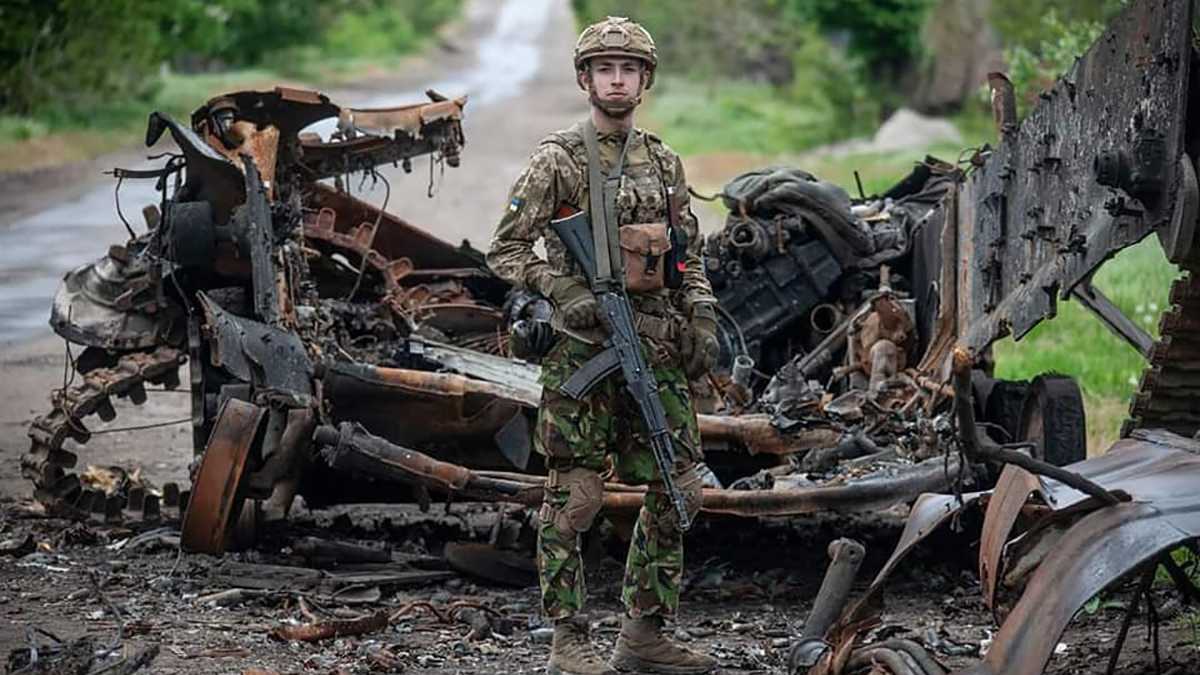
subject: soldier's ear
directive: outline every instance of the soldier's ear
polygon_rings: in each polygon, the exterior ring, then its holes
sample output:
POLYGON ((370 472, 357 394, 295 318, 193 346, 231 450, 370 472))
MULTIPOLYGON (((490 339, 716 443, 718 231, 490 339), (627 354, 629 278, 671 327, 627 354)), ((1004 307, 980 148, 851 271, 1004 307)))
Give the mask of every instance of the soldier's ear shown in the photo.
POLYGON ((590 64, 584 64, 584 66, 577 70, 577 83, 580 89, 586 92, 589 90, 589 86, 591 82, 591 75, 590 64))

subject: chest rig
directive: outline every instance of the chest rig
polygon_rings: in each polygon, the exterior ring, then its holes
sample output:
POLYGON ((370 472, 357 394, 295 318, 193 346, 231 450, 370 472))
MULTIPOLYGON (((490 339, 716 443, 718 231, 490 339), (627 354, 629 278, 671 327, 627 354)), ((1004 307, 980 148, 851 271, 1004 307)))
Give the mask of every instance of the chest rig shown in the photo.
POLYGON ((679 225, 680 205, 674 186, 668 185, 660 151, 656 153, 647 134, 630 129, 615 163, 605 172, 594 124, 589 119, 576 127, 580 133, 567 148, 576 159, 585 162, 588 195, 586 208, 590 213, 597 260, 598 279, 620 286, 633 295, 680 287, 687 242, 685 233, 679 225), (639 135, 645 150, 645 162, 630 154, 639 135))

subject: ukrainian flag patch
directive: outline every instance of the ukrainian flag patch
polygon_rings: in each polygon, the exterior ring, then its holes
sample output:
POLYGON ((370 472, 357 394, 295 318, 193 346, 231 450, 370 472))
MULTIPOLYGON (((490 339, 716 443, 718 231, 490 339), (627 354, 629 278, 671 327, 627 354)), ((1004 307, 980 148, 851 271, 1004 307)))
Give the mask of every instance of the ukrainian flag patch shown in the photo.
POLYGON ((523 199, 519 197, 513 197, 510 202, 508 209, 511 213, 515 213, 520 210, 524 203, 523 199))

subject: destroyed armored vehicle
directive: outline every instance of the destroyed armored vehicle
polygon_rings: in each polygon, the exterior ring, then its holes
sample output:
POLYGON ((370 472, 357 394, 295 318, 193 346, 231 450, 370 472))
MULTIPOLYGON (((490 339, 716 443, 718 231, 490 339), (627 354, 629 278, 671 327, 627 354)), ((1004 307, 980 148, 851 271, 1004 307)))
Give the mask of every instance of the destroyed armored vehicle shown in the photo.
MULTIPOLYGON (((282 89, 219 96, 196 111, 187 127, 157 112, 150 117, 147 145, 168 133, 178 149, 158 170, 116 170, 119 179, 157 179, 163 200, 145 208, 147 230, 65 276, 50 317, 55 331, 84 350, 74 362, 81 381, 54 394, 54 410, 31 425, 32 448, 22 462, 40 500, 61 512, 119 514, 132 506, 158 512, 157 494, 117 487, 100 492, 69 471, 78 461, 69 444, 87 442, 86 416, 114 417, 113 395, 141 403, 147 383, 177 386, 179 365, 188 362, 195 453, 191 489, 182 492, 185 545, 218 553, 235 529, 248 542, 261 519, 283 518, 297 493, 311 506, 360 501, 430 501, 430 490, 463 498, 539 504, 542 468, 528 431, 540 396, 537 366, 511 357, 510 337, 553 310, 545 299, 515 292, 488 271, 478 250, 451 245, 348 193, 354 179, 379 179, 374 167, 427 154, 454 167, 460 160, 464 100, 444 100, 387 110, 341 109, 316 92, 282 89)), ((702 408, 701 429, 710 468, 706 510, 747 515, 884 508, 946 485, 949 476, 939 451, 951 434, 948 388, 938 378, 938 325, 952 309, 939 292, 942 225, 964 173, 930 159, 884 196, 852 201, 841 189, 798 171, 772 170, 739 177, 723 193, 732 213, 726 227, 706 243, 708 267, 723 315, 723 365, 713 377, 692 384, 702 408)), ((1019 428, 1026 402, 1071 406, 1069 452, 1083 453, 1082 403, 1072 382, 994 383, 980 370, 981 388, 1003 390, 989 414, 1009 434, 1024 438, 1042 429, 1019 428)), ((614 511, 635 511, 641 501, 639 488, 612 484, 605 504, 614 511)), ((1056 421, 1026 410, 1025 416, 1047 425, 1056 421)))
MULTIPOLYGON (((993 490, 962 490, 922 495, 914 504, 896 550, 863 595, 847 603, 863 548, 849 541, 832 544, 830 568, 809 622, 790 652, 789 673, 815 675, 870 673, 937 675, 948 672, 923 644, 871 634, 882 621, 887 583, 909 554, 947 523, 982 523, 966 535, 977 544, 980 595, 1000 626, 979 660, 952 671, 961 675, 1038 675, 1058 652, 1063 631, 1091 598, 1127 597, 1124 622, 1107 651, 1107 672, 1143 672, 1120 659, 1135 615, 1146 606, 1154 671, 1160 671, 1156 598, 1150 591, 1168 577, 1187 602, 1197 600, 1194 562, 1200 535, 1200 356, 1200 192, 1196 159, 1200 154, 1200 67, 1195 2, 1129 2, 1080 60, 1047 91, 1024 120, 1015 120, 1011 85, 999 73, 990 77, 1001 140, 954 191, 942 231, 944 254, 940 288, 955 290, 940 304, 958 309, 947 317, 951 349, 945 353, 958 433, 950 452, 960 452, 968 461, 999 460, 1005 465, 993 490), (1003 335, 1022 336, 1042 320, 1053 317, 1058 299, 1079 299, 1148 359, 1118 442, 1099 455, 1061 467, 1039 460, 1026 444, 993 439, 978 418, 983 392, 973 371, 985 349, 1003 335), (1155 338, 1139 330, 1089 285, 1094 272, 1115 253, 1149 237, 1179 269, 1155 338)), ((1194 652, 1190 661, 1173 672, 1195 672, 1194 652)))
MULTIPOLYGON (((162 200, 145 208, 146 230, 66 276, 52 307, 51 326, 83 351, 73 362, 77 381, 53 395, 53 411, 34 420, 23 468, 47 507, 70 514, 158 511, 158 493, 119 483, 101 491, 71 472, 88 437, 85 417, 113 418, 112 396, 143 402, 146 384, 179 385, 179 366, 187 362, 195 455, 190 490, 162 494, 185 513, 183 543, 193 550, 221 552, 232 540, 251 541, 260 520, 284 518, 296 494, 312 507, 349 502, 429 501, 434 497, 540 504, 543 466, 531 449, 530 428, 540 397, 537 364, 513 358, 513 344, 553 310, 546 299, 512 290, 488 270, 478 250, 446 242, 351 194, 355 181, 384 179, 375 168, 427 155, 452 167, 460 163, 464 101, 430 93, 431 102, 391 109, 359 110, 337 106, 319 93, 283 88, 218 96, 197 110, 187 126, 156 112, 149 118, 148 146, 168 134, 178 148, 157 170, 116 170, 121 179, 157 180, 162 200)), ((737 177, 721 193, 730 214, 724 227, 705 241, 706 268, 720 303, 722 355, 717 373, 693 383, 708 468, 704 510, 741 516, 883 509, 964 479, 977 486, 995 479, 999 465, 944 454, 956 442, 948 355, 963 340, 972 351, 972 391, 978 413, 997 442, 1030 441, 1030 454, 1061 465, 1086 454, 1082 399, 1071 378, 1044 375, 1027 384, 990 378, 989 344, 1010 330, 1019 336, 1052 311, 1056 293, 1082 299, 1144 350, 1150 342, 1089 285, 1090 272, 1109 255, 1151 231, 1120 229, 1120 235, 1089 244, 1075 220, 1007 222, 1051 202, 1048 192, 1006 208, 1003 193, 1020 170, 1041 176, 1086 161, 1045 144, 1026 170, 984 148, 966 168, 928 158, 884 195, 853 199, 842 189, 795 169, 767 169, 737 177), (988 190, 968 187, 996 170, 1002 174, 988 190), (1033 307, 1004 299, 1037 290, 1033 307), (1063 251, 1082 254, 1064 277, 1063 251)), ((1143 165, 1163 146, 1139 137, 1138 143, 1108 151, 1104 172, 1143 191, 1166 189, 1143 165)), ((609 482, 604 505, 614 517, 637 511, 644 489, 609 482)), ((1124 218, 1116 207, 1088 213, 1124 218)))

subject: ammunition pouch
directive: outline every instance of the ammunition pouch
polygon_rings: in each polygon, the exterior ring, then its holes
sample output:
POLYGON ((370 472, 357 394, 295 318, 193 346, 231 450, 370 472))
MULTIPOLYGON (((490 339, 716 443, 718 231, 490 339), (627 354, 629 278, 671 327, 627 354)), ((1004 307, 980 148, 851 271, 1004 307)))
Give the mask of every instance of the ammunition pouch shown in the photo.
POLYGON ((665 271, 666 257, 671 248, 668 226, 664 223, 643 223, 625 225, 618 228, 619 243, 622 259, 626 291, 632 293, 643 293, 662 289, 666 286, 665 271))

